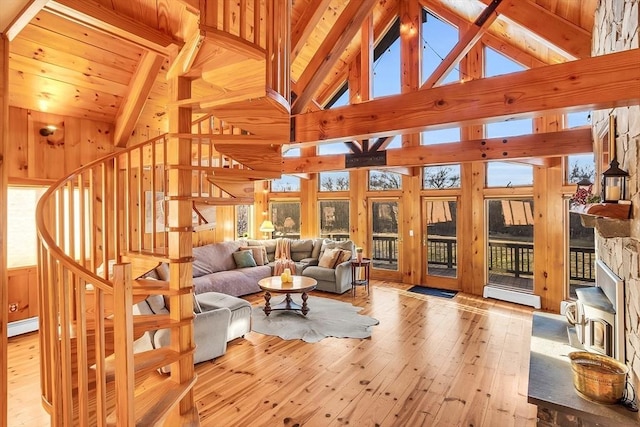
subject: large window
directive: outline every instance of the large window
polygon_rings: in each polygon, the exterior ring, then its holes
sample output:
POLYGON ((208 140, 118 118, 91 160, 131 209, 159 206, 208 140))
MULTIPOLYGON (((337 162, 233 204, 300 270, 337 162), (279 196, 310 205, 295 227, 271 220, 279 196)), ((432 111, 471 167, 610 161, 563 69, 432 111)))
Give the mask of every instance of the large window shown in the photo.
MULTIPOLYGON (((374 52, 375 60, 373 66, 373 96, 377 98, 383 96, 401 94, 401 71, 400 48, 400 39, 396 36, 395 40, 382 52, 376 57, 374 52)), ((399 20, 396 20, 390 30, 399 35, 399 20)))
POLYGON ((252 228, 251 225, 252 212, 253 208, 251 205, 239 205, 235 207, 236 221, 236 238, 249 237, 252 228))
POLYGON ((271 192, 299 192, 301 187, 300 178, 288 175, 284 175, 280 178, 271 180, 271 192))
POLYGON ((533 292, 534 249, 533 244, 533 199, 502 199, 502 200, 488 200, 488 236, 487 249, 489 276, 489 284, 505 287, 516 291, 533 292))
POLYGON ((400 174, 386 171, 369 170, 369 190, 373 191, 380 190, 396 190, 402 188, 402 178, 400 174))
POLYGON ((35 220, 35 210, 39 199, 46 190, 45 188, 37 187, 9 187, 7 197, 7 208, 8 212, 7 223, 7 244, 8 248, 7 255, 7 268, 37 265, 37 236, 35 220))
POLYGON ((349 236, 349 200, 322 200, 319 202, 320 232, 320 237, 327 238, 334 240, 348 240, 349 236))
POLYGON ((460 164, 452 164, 454 165, 438 166, 427 166, 423 168, 423 189, 433 189, 456 188, 460 187, 460 164))
POLYGON ((338 172, 321 172, 319 175, 319 191, 323 192, 342 191, 348 191, 350 182, 349 177, 349 172, 343 171, 338 172))
POLYGON ((529 186, 533 185, 533 166, 506 162, 487 162, 487 187, 504 187, 508 188, 518 186, 529 186))
MULTIPOLYGON (((427 12, 422 27, 423 34, 422 47, 422 81, 425 82, 458 42, 458 29, 427 12)), ((442 84, 460 81, 460 76, 459 68, 455 68, 443 79, 442 84)))
POLYGON ((277 237, 300 238, 300 201, 273 201, 270 205, 271 221, 273 222, 275 229, 273 233, 273 237, 277 237))

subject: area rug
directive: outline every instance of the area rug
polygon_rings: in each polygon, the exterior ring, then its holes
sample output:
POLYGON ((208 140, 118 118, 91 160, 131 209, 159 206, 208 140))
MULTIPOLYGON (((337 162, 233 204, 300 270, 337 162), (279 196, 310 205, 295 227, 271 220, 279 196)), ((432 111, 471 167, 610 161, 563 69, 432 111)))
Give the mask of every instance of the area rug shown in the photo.
POLYGON ((457 291, 453 291, 444 289, 434 288, 422 286, 414 286, 407 291, 417 293, 421 294, 445 298, 453 298, 457 293, 457 291))
MULTIPOLYGON (((358 314, 363 309, 344 302, 331 299, 309 296, 308 301, 309 312, 304 317, 300 312, 287 310, 272 311, 268 317, 263 311, 264 305, 252 308, 252 330, 261 334, 277 336, 285 340, 292 340, 299 339, 311 343, 317 342, 326 337, 349 338, 367 338, 371 336, 373 326, 379 324, 378 319, 358 314)), ((283 296, 276 294, 272 300, 278 302, 283 296)), ((294 301, 301 304, 300 296, 293 296, 294 301)))

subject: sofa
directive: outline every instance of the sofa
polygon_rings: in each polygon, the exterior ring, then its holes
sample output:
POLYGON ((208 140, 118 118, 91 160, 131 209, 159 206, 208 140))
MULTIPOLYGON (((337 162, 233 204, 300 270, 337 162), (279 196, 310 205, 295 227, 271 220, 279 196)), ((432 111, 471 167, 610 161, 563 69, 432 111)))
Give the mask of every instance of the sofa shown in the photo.
MULTIPOLYGON (((193 277, 194 293, 217 292, 237 297, 260 292, 258 281, 273 274, 276 261, 275 254, 277 239, 257 240, 241 240, 215 243, 193 248, 193 277), (251 252, 252 264, 244 264, 244 258, 238 255, 248 255, 244 252, 251 252)), ((295 274, 314 278, 318 282, 317 289, 328 292, 343 293, 351 288, 351 282, 349 262, 355 251, 355 246, 352 241, 343 241, 337 242, 325 239, 292 239, 290 243, 290 258, 295 264, 295 274), (326 251, 340 249, 340 258, 333 260, 333 264, 325 262, 321 264, 326 251)), ((168 280, 168 269, 166 264, 156 269, 157 277, 162 280, 168 280)))
MULTIPOLYGON (((245 300, 228 295, 215 292, 207 292, 199 295, 194 295, 194 340, 195 344, 194 363, 198 363, 210 360, 225 354, 228 342, 243 336, 250 331, 251 305, 245 300)), ((171 329, 148 330, 134 342, 134 354, 171 345, 171 329)), ((164 315, 169 314, 167 307, 167 299, 161 295, 153 295, 133 306, 133 315, 164 315)), ((166 373, 170 372, 170 365, 161 367, 160 371, 166 373)))

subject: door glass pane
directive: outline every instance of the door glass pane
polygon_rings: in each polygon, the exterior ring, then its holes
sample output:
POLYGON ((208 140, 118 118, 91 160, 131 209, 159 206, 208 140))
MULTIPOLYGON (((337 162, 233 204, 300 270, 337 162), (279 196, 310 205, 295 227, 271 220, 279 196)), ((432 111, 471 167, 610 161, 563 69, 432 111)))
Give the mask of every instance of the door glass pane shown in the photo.
POLYGON ((284 237, 296 239, 300 237, 300 202, 271 202, 271 220, 275 228, 275 230, 272 235, 273 238, 284 237))
POLYGON ((489 236, 487 249, 489 268, 489 284, 496 285, 510 288, 517 291, 528 292, 533 292, 533 255, 533 199, 503 199, 488 201, 488 230, 489 236))
POLYGON ((580 215, 575 213, 570 213, 569 218, 569 297, 576 299, 577 297, 575 289, 595 285, 595 248, 594 229, 583 226, 580 215))
POLYGON ((320 237, 335 240, 349 240, 349 200, 324 200, 319 202, 320 216, 320 237))
POLYGON ((435 200, 426 202, 427 242, 427 257, 428 275, 448 277, 457 277, 457 272, 456 260, 457 250, 456 209, 456 201, 452 200, 435 200))
POLYGON ((372 223, 372 243, 371 241, 372 252, 371 256, 374 268, 398 271, 398 239, 399 235, 398 220, 398 202, 394 201, 373 201, 371 205, 372 223))

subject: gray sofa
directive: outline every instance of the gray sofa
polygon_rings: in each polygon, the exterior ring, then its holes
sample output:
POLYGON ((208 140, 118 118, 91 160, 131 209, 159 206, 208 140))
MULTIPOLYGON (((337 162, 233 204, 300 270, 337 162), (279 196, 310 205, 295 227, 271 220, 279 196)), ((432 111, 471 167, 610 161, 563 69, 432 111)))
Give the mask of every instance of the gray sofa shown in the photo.
MULTIPOLYGON (((249 239, 215 243, 193 248, 193 281, 195 293, 216 292, 234 296, 241 296, 259 292, 258 280, 272 275, 275 262, 276 239, 260 240, 253 240, 249 239), (255 250, 262 246, 266 255, 266 264, 253 267, 238 268, 234 256, 234 252, 251 248, 255 250)), ((318 281, 317 289, 324 291, 336 293, 343 293, 350 289, 351 283, 349 260, 354 255, 355 247, 352 241, 336 242, 324 239, 291 239, 290 255, 296 266, 295 274, 311 277, 318 281), (319 262, 325 251, 336 247, 349 251, 350 257, 342 262, 332 267, 320 267, 319 262)), ((166 269, 158 268, 158 277, 163 280, 168 280, 166 269)))

